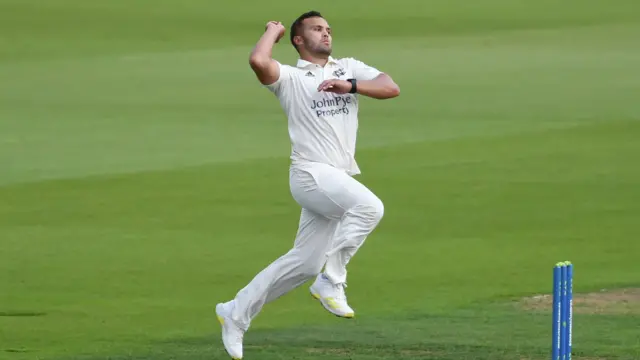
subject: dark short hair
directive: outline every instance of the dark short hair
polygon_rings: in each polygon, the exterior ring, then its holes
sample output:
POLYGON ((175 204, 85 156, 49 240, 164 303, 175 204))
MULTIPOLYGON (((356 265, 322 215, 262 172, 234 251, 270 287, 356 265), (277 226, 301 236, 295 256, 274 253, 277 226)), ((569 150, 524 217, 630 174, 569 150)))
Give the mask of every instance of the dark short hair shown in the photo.
POLYGON ((290 34, 290 41, 293 46, 297 51, 297 47, 294 41, 294 37, 298 35, 301 32, 303 23, 304 20, 309 18, 318 17, 323 18, 322 14, 317 11, 309 11, 299 16, 293 23, 291 27, 290 34))

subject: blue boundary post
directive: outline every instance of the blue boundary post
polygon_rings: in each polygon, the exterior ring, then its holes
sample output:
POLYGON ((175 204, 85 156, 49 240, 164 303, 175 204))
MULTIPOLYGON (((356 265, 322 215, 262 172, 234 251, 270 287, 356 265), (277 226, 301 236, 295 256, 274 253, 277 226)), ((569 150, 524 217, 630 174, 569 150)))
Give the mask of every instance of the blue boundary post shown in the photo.
POLYGON ((573 300, 573 264, 569 263, 567 265, 567 340, 566 359, 571 360, 572 342, 572 337, 573 303, 572 298, 573 300))
POLYGON ((562 288, 562 277, 561 270, 562 268, 560 264, 555 265, 553 271, 553 311, 552 334, 552 360, 560 360, 560 343, 561 335, 560 330, 561 300, 562 296, 561 292, 562 288))
POLYGON ((567 335, 567 268, 564 262, 561 267, 561 309, 560 313, 561 323, 560 355, 561 360, 566 360, 567 340, 566 333, 567 335))

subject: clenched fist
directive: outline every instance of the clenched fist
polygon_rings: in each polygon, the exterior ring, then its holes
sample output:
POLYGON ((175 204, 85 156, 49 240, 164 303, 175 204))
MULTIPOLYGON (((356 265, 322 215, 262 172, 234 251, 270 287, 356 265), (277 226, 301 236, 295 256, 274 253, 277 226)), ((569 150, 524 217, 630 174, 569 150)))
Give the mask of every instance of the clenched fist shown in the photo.
POLYGON ((266 26, 265 32, 266 31, 272 31, 278 34, 276 41, 276 44, 283 37, 286 31, 285 27, 284 26, 281 22, 275 21, 269 21, 266 26))

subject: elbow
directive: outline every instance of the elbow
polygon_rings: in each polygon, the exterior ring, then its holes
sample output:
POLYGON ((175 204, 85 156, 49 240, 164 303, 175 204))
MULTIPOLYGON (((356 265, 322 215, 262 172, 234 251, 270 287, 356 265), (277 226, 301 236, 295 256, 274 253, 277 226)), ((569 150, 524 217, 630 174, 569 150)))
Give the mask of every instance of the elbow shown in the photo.
POLYGON ((384 90, 379 98, 380 99, 389 99, 397 97, 400 95, 400 90, 399 86, 395 84, 391 84, 391 85, 385 87, 384 90))
POLYGON ((249 59, 249 63, 252 69, 256 70, 257 69, 261 69, 267 66, 268 65, 269 59, 259 55, 253 54, 252 54, 249 59))
POLYGON ((393 84, 393 85, 389 87, 388 92, 388 97, 390 98, 394 98, 399 96, 400 94, 400 89, 398 85, 397 84, 393 84))

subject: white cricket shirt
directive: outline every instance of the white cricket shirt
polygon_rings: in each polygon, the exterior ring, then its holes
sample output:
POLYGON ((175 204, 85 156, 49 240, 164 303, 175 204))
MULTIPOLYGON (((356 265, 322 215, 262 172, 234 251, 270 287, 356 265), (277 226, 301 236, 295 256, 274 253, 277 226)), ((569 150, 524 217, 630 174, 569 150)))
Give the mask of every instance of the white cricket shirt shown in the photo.
POLYGON ((275 83, 265 86, 276 95, 288 119, 288 130, 292 148, 291 153, 292 164, 308 162, 318 162, 327 164, 343 170, 352 175, 360 174, 360 170, 355 160, 356 138, 358 127, 358 94, 337 94, 317 91, 318 87, 322 81, 330 79, 342 79, 371 80, 380 74, 380 71, 353 58, 335 59, 331 57, 324 67, 300 59, 295 67, 278 63, 280 70, 280 77, 275 83))

